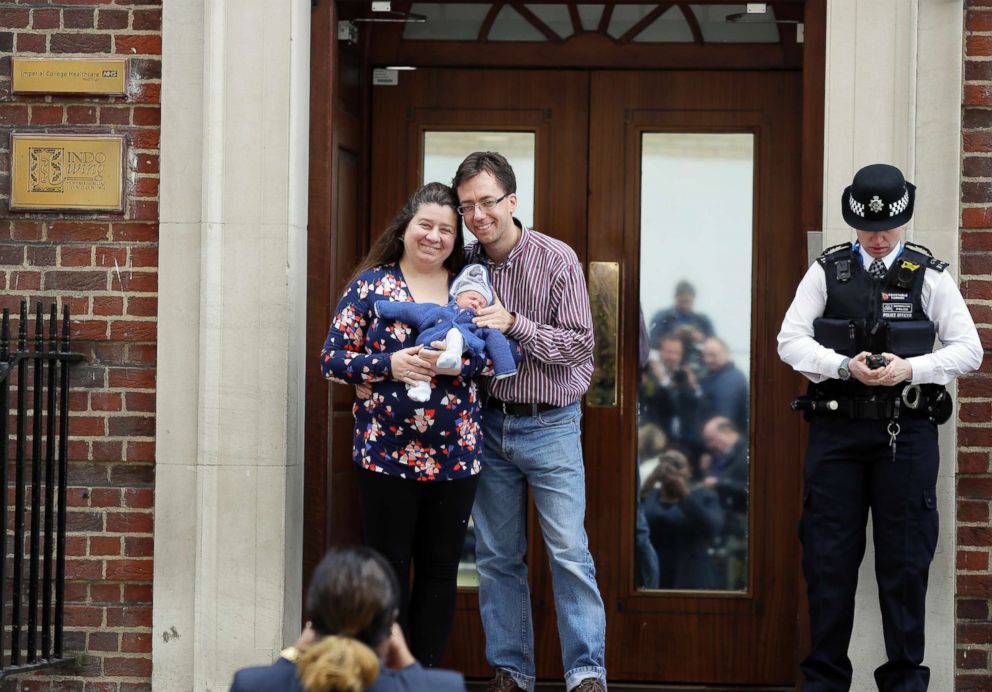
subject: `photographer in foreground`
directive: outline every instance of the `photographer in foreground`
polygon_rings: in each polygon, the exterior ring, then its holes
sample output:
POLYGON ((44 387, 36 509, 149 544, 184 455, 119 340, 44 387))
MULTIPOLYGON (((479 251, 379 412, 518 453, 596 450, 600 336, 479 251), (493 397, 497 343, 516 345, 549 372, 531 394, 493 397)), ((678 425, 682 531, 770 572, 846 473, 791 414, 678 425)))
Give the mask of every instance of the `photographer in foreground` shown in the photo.
POLYGON ((419 692, 465 692, 463 677, 456 672, 422 667, 410 653, 396 620, 399 606, 399 588, 391 567, 381 555, 370 548, 359 547, 329 550, 314 572, 307 595, 307 611, 311 619, 294 645, 284 650, 273 665, 240 670, 235 675, 230 692, 419 692))
POLYGON ((849 690, 853 669, 847 654, 853 623, 858 570, 864 554, 867 516, 870 508, 874 532, 875 568, 888 661, 874 671, 879 691, 917 692, 928 689, 929 669, 923 665, 925 600, 929 568, 936 547, 938 523, 935 490, 938 468, 937 425, 949 419, 953 407, 944 385, 981 365, 982 351, 975 325, 945 262, 933 258, 925 247, 902 241, 902 230, 913 214, 916 190, 895 167, 879 163, 860 169, 841 197, 843 218, 856 230, 858 242, 827 249, 808 270, 785 317, 777 342, 780 358, 812 381, 808 395, 793 403, 810 421, 809 443, 804 464, 804 491, 800 533, 810 612, 811 653, 802 663, 805 692, 849 690), (944 346, 932 353, 935 335, 944 346))

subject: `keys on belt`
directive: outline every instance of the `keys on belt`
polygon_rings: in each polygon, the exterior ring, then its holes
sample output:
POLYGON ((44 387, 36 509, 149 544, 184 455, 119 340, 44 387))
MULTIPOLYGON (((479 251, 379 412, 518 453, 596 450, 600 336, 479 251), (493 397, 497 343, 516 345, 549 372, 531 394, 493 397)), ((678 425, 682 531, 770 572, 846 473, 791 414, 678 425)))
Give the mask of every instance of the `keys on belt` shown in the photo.
POLYGON ((535 416, 542 412, 550 411, 559 407, 550 404, 540 403, 527 403, 507 402, 495 397, 490 396, 485 404, 486 408, 502 411, 504 415, 525 416, 535 416))

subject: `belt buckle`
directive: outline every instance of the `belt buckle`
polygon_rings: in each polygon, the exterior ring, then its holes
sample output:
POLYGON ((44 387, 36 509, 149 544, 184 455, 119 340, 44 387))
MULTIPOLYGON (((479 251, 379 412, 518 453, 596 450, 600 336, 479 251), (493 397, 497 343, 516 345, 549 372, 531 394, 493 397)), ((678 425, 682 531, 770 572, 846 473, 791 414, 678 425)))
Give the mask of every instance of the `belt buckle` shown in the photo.
POLYGON ((500 409, 504 415, 510 415, 508 411, 507 410, 507 402, 502 400, 500 400, 500 409))

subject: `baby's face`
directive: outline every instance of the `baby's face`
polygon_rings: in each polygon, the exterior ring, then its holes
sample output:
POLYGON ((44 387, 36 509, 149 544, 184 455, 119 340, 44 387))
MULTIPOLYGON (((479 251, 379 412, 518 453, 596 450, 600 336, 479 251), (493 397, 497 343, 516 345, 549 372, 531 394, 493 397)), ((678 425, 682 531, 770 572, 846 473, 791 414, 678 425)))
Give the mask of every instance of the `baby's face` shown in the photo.
POLYGON ((456 302, 459 307, 464 308, 470 308, 477 311, 482 308, 487 306, 487 301, 481 293, 473 290, 468 290, 460 292, 456 296, 456 302))

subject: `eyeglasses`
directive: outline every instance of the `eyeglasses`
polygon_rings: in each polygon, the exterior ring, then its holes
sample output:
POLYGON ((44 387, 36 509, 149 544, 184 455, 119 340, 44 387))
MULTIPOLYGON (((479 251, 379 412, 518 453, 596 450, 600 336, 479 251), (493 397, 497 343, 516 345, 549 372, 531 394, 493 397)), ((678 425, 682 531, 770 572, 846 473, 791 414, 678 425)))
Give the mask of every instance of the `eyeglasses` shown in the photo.
POLYGON ((467 204, 461 205, 456 208, 457 213, 462 216, 470 215, 474 213, 477 207, 485 210, 489 210, 493 208, 507 197, 509 192, 498 198, 484 200, 476 204, 467 204))

